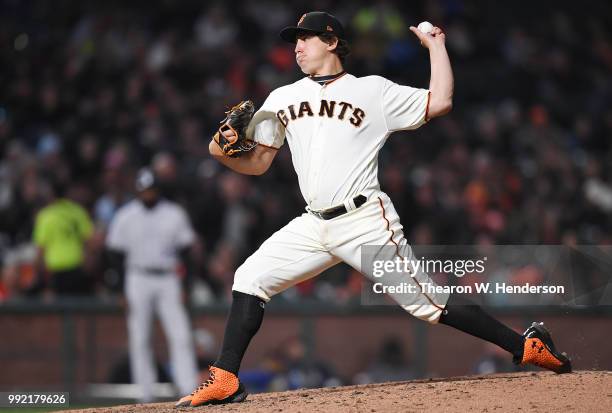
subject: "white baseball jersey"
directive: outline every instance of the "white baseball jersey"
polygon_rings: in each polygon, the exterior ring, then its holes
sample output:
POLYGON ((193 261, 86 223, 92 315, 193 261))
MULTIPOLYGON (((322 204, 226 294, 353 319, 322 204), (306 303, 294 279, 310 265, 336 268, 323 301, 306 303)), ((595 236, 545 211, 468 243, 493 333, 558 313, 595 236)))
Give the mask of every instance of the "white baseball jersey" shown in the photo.
POLYGON ((302 194, 310 209, 319 210, 336 206, 360 194, 369 197, 380 190, 377 174, 378 166, 378 153, 389 135, 394 131, 419 128, 426 120, 429 91, 400 85, 379 76, 357 77, 347 74, 323 86, 306 77, 294 83, 274 90, 256 114, 249 132, 258 143, 280 149, 286 136, 291 149, 294 167, 297 173, 302 194))
POLYGON ((153 208, 148 209, 138 200, 133 200, 119 210, 111 223, 106 241, 107 247, 124 252, 126 256, 126 266, 136 268, 148 267, 166 269, 173 271, 178 263, 177 251, 193 243, 195 236, 186 213, 178 204, 165 200, 160 200, 153 208))

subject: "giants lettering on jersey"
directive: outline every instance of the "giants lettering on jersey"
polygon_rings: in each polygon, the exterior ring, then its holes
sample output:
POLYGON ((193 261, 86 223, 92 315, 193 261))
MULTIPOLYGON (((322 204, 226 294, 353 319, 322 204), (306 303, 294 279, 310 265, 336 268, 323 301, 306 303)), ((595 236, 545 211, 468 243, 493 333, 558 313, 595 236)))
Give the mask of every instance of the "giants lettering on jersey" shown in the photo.
POLYGON ((355 127, 360 127, 365 117, 365 113, 361 108, 355 107, 351 104, 346 102, 341 102, 321 100, 317 111, 313 111, 308 100, 295 105, 289 105, 287 110, 279 110, 276 115, 279 120, 286 129, 289 122, 307 116, 312 117, 316 114, 321 117, 326 116, 329 118, 335 117, 340 120, 347 120, 355 127))

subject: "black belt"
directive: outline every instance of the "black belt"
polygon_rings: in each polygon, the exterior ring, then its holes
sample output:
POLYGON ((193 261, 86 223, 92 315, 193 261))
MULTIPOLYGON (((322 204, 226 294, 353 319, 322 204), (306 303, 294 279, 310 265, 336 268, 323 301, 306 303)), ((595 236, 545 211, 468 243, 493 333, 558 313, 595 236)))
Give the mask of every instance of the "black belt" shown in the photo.
MULTIPOLYGON (((310 213, 323 220, 329 220, 335 218, 344 214, 348 211, 344 205, 341 205, 334 207, 321 211, 308 210, 310 213)), ((368 200, 364 195, 359 195, 352 199, 357 209, 360 207, 368 200)))
POLYGON ((160 276, 174 273, 172 269, 157 267, 143 267, 137 266, 139 267, 135 267, 136 270, 142 273, 149 275, 160 276))

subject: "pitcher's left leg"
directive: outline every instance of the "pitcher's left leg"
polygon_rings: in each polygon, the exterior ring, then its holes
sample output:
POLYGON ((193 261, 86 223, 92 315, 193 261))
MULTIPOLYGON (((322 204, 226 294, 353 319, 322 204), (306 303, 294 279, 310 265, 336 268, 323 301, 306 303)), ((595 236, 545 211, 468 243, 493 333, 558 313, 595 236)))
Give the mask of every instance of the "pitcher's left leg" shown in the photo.
POLYGON ((270 237, 237 269, 232 290, 233 299, 225 330, 221 351, 217 360, 210 370, 210 379, 203 383, 191 394, 180 399, 176 406, 197 406, 213 403, 230 403, 243 401, 247 394, 237 375, 244 355, 252 339, 258 331, 263 320, 265 303, 273 296, 300 282, 313 277, 339 262, 338 258, 329 253, 321 242, 322 224, 318 219, 309 214, 303 214, 293 220, 270 237))

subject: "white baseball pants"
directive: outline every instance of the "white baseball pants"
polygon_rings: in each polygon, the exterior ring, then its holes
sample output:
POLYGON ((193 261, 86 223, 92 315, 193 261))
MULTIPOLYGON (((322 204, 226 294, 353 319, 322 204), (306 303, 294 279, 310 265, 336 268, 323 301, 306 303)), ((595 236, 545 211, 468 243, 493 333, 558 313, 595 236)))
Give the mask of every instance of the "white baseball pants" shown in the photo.
MULTIPOLYGON (((298 283, 313 277, 342 260, 373 281, 378 281, 373 277, 371 269, 361 269, 361 246, 365 245, 392 246, 395 255, 412 259, 412 250, 405 239, 399 217, 388 196, 383 191, 373 196, 361 207, 329 220, 322 220, 309 213, 305 213, 294 219, 264 242, 259 249, 238 268, 235 275, 233 290, 257 296, 268 302, 271 297, 298 283)), ((416 317, 432 323, 437 323, 448 299, 448 293, 428 293, 419 288, 419 293, 407 295, 403 294, 388 294, 405 310, 416 317)), ((412 280, 409 274, 405 276, 405 283, 434 283, 426 273, 419 270, 412 280)))
POLYGON ((153 385, 157 380, 157 376, 151 339, 153 324, 153 319, 155 312, 159 316, 169 347, 169 351, 173 381, 182 395, 191 393, 198 383, 198 374, 193 342, 190 325, 186 311, 182 301, 180 280, 175 274, 161 275, 149 275, 129 270, 125 285, 125 291, 128 303, 128 328, 131 372, 134 383, 138 384, 141 390, 141 401, 148 402, 153 399, 153 385))

